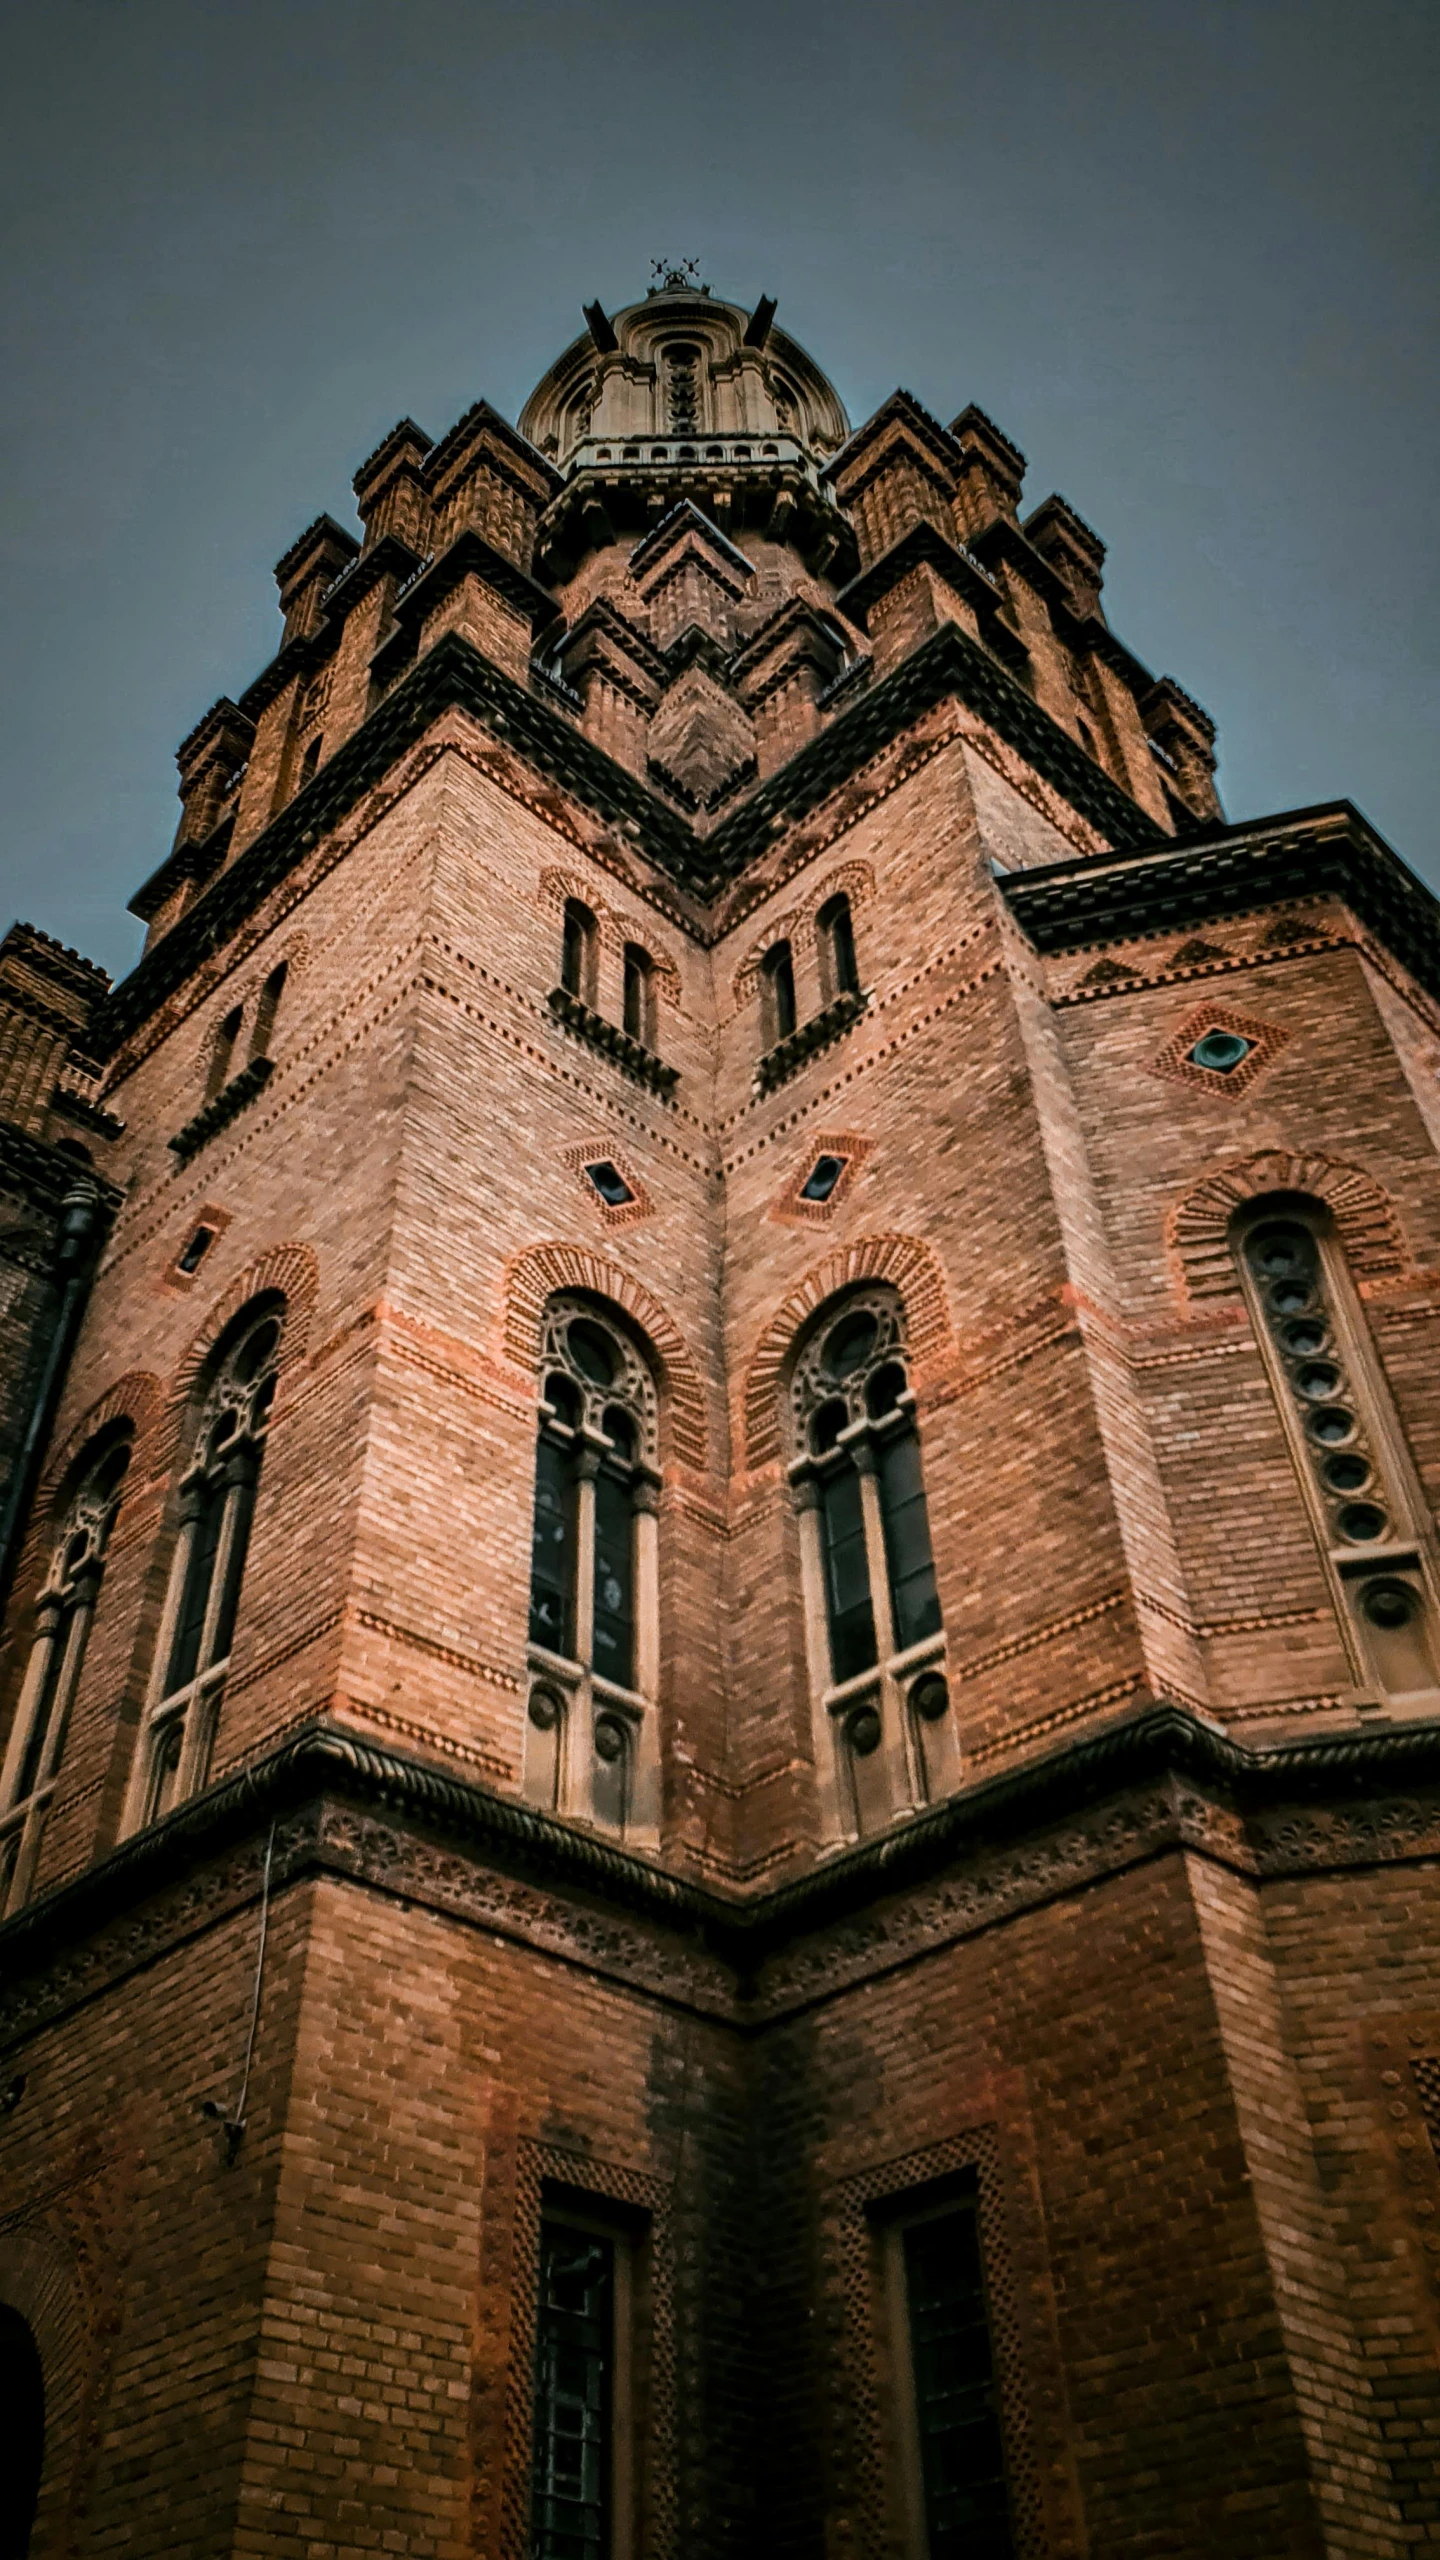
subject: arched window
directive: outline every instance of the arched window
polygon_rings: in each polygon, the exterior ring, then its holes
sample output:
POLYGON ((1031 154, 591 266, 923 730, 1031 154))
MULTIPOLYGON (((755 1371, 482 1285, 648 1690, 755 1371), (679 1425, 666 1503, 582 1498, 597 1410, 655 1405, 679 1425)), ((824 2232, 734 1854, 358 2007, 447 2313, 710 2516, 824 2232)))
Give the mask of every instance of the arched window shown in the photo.
POLYGON ((42 2481, 45 2434, 45 2396, 43 2370, 35 2337, 27 2321, 9 2305, 0 2305, 0 2407, 4 2413, 3 2485, 0 2489, 0 2560, 27 2560, 42 2481))
POLYGON ((273 1299, 252 1305, 232 1326, 191 1423, 179 1493, 178 1522, 144 1723, 127 1810, 127 1830, 153 1822, 204 1784, 227 1673, 269 1417, 277 1376, 284 1306, 273 1299))
POLYGON ((206 1082, 205 1097, 208 1101, 221 1091, 229 1077, 234 1053, 242 1025, 242 1008, 234 1007, 220 1022, 213 1039, 206 1082))
POLYGON ((1440 1590, 1432 1520, 1329 1213, 1319 1201, 1284 1196, 1251 1204, 1238 1219, 1233 1239, 1259 1342, 1327 1572, 1357 1687, 1373 1701, 1404 1701, 1429 1713, 1440 1685, 1440 1590))
POLYGON ((21 1908, 32 1888, 44 1824, 61 1760, 103 1572, 104 1558, 132 1453, 128 1429, 109 1432, 104 1445, 84 1459, 78 1485, 61 1514, 45 1584, 37 1603, 32 1643, 0 1780, 0 1915, 21 1908))
POLYGON ((532 1798, 622 1832, 653 1827, 654 1697, 658 1666, 656 1395, 652 1373, 636 1344, 600 1301, 567 1294, 553 1299, 544 1318, 529 1625, 533 1687, 530 1701, 525 1784, 532 1798))
POLYGON ((830 999, 842 994, 857 994, 861 991, 850 901, 844 893, 836 893, 820 907, 817 922, 825 996, 830 999))
POLYGON ((953 1745, 942 1665, 944 1645, 913 1396, 908 1379, 904 1310, 893 1290, 879 1286, 853 1293, 830 1307, 803 1343, 790 1386, 792 1432, 797 1454, 790 1469, 804 1544, 810 1656, 820 1731, 838 1768, 841 1827, 864 1830, 939 1791, 953 1779, 953 1745))
POLYGON ((637 943, 627 942, 624 947, 623 1027, 629 1035, 653 1051, 656 1045, 655 1026, 655 967, 650 955, 637 943))
POLYGON ((762 959, 761 972, 764 1007, 764 1038, 767 1051, 795 1031, 797 1020, 796 992, 792 949, 788 940, 781 940, 771 946, 762 959))
POLYGON ((266 979, 259 997, 250 1044, 250 1059, 268 1058, 277 1013, 287 978, 287 964, 281 961, 266 979))
POLYGON ((561 984, 565 991, 585 1003, 593 1006, 598 955, 598 925, 594 913, 582 900, 571 898, 565 902, 562 930, 561 984))

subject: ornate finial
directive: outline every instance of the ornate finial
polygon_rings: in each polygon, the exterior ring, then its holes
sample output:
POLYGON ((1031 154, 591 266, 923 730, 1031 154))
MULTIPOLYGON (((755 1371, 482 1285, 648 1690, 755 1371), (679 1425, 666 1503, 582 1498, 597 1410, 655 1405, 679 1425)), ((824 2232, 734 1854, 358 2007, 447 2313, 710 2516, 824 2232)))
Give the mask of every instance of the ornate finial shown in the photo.
POLYGON ((670 292, 691 292, 708 296, 711 287, 701 280, 698 259, 688 259, 673 265, 657 258, 651 261, 651 273, 653 280, 648 289, 648 296, 670 292))

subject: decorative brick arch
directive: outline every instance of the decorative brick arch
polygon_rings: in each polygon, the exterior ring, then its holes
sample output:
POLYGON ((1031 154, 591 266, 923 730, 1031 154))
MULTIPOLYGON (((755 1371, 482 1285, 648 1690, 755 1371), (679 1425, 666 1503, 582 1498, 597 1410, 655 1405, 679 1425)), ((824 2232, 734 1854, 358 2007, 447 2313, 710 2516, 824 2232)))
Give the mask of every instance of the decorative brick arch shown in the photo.
POLYGON ((737 1010, 753 999, 758 990, 760 965, 766 951, 778 940, 789 939, 796 950, 807 949, 814 938, 819 910, 833 895, 844 893, 856 913, 873 899, 876 885, 873 866, 856 856, 832 868, 814 881, 801 901, 773 920, 762 937, 753 942, 732 981, 732 999, 737 1010))
POLYGON ((1167 1242, 1176 1264, 1181 1294, 1190 1305, 1240 1294, 1240 1281, 1230 1245, 1230 1226, 1237 1208, 1272 1191, 1306 1195, 1327 1205, 1356 1280, 1392 1278, 1408 1268, 1410 1260, 1393 1200, 1370 1175, 1355 1166, 1321 1155, 1269 1150, 1211 1172, 1176 1205, 1169 1216, 1167 1242))
POLYGON ((214 1305, 188 1345, 172 1380, 169 1399, 171 1415, 178 1416, 195 1392, 206 1362, 230 1322, 250 1300, 274 1292, 285 1299, 286 1311, 282 1357, 289 1362, 304 1352, 318 1291, 318 1266, 312 1248, 302 1243, 288 1243, 271 1248, 237 1276, 214 1305))
POLYGON ((547 868, 540 877, 541 901, 557 919, 562 916, 567 901, 573 898, 593 912, 602 943, 609 951, 619 953, 627 942, 636 942, 645 950, 651 962, 662 999, 672 1006, 680 1003, 682 984, 680 969, 671 953, 655 946, 653 924, 614 908, 595 887, 578 875, 556 868, 547 868))
POLYGON ((797 1335, 821 1306, 840 1291, 866 1281, 884 1281, 896 1290, 905 1307, 912 1353, 918 1363, 929 1362, 949 1349, 952 1337, 942 1268, 932 1249, 918 1238, 902 1234, 861 1238, 827 1255, 788 1295, 767 1324, 751 1359, 743 1390, 743 1433, 747 1465, 752 1471, 776 1460, 781 1454, 780 1401, 783 1372, 797 1335))
POLYGON ((84 1414, 65 1437, 50 1452, 35 1505, 36 1522, 50 1519, 84 1451, 114 1422, 130 1421, 139 1473, 152 1471, 157 1462, 154 1440, 163 1415, 165 1399, 161 1381, 149 1372, 130 1372, 118 1379, 84 1414))
POLYGON ((504 1301, 503 1346, 507 1357, 533 1379, 539 1362, 541 1314, 548 1299, 559 1291, 581 1290, 609 1300, 624 1311, 651 1344, 662 1373, 664 1425, 671 1449, 678 1461, 699 1471, 707 1465, 707 1435, 704 1394, 696 1364, 672 1316, 644 1285, 593 1248, 556 1240, 529 1247, 510 1265, 504 1301))
POLYGON ((0 2302, 26 2320, 39 2350, 45 2393, 45 2448, 35 2529, 35 2548, 69 2548, 67 2525, 80 2498, 92 2443, 87 2441, 98 2359, 95 2314, 69 2238, 47 2216, 21 2213, 0 2226, 0 2302))

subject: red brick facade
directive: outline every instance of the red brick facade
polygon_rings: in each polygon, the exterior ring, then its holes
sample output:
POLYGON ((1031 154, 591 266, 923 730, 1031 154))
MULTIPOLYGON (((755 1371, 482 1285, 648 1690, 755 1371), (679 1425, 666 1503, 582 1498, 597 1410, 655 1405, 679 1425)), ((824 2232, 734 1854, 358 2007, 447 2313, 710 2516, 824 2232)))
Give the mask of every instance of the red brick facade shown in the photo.
MULTIPOLYGON (((675 281, 575 342, 512 427, 482 404, 437 445, 405 420, 356 478, 363 542, 323 517, 279 565, 285 637, 272 666, 184 742, 177 846, 136 902, 151 931, 136 973, 48 1021, 21 937, 5 1141, 39 1199, 70 1128, 106 1235, 17 1546, 4 1672, 0 2295, 44 2369, 46 2430, 33 2553, 545 2555, 531 2512, 540 2223, 552 2211, 613 2234, 627 2273, 606 2534, 615 2560, 751 2551, 949 2560, 922 2485, 895 2236, 915 2198, 975 2200, 1012 2551, 1022 2559, 1403 2554, 1440 2540, 1439 1428, 1430 1327, 1440 1313, 1440 945, 1432 902, 1348 805, 1227 827, 1204 713, 1131 657, 1100 613, 1101 543, 1058 497, 1020 520, 1023 457, 974 407, 945 429, 900 392, 854 435, 815 365, 773 325, 675 281), (919 1439, 939 1624, 846 1686, 819 1561, 827 1449, 805 1396, 826 1323, 849 1305, 893 1328, 905 1397, 856 1447, 919 1439), (557 1649, 526 1640, 538 1429, 566 1439, 555 1346, 586 1310, 609 1331, 633 1414, 634 1668, 608 1690, 581 1630, 557 1649), (232 1634, 173 1669, 202 1520, 244 1560, 232 1634), (1259 1257, 1303 1264, 1308 1351, 1259 1257)), ((54 1309, 19 1287, 9 1429, 24 1436, 54 1309)), ((608 1420, 574 1497, 585 1540, 608 1420)))

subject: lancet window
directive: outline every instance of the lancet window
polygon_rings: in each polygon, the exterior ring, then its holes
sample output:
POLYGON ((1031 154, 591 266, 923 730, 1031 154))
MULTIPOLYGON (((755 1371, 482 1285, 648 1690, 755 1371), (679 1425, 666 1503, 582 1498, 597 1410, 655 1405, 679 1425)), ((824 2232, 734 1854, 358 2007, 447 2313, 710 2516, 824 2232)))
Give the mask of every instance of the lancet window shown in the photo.
POLYGON ((797 1017, 796 987, 792 949, 788 940, 780 940, 767 950, 761 962, 765 1046, 769 1049, 788 1037, 796 1029, 797 1017))
POLYGON ((790 1420, 796 1456, 789 1470, 800 1524, 812 1687, 817 1717, 817 1759, 834 1784, 833 1811, 841 1831, 863 1831, 953 1784, 954 1743, 943 1667, 944 1641, 902 1304, 892 1289, 877 1286, 852 1293, 826 1310, 803 1344, 790 1381, 790 1420))
POLYGON ((46 1817, 60 1766, 104 1570, 104 1560, 131 1457, 129 1434, 111 1434, 104 1448, 85 1463, 78 1487, 62 1513, 46 1579, 36 1606, 34 1632, 0 1784, 0 1915, 22 1907, 31 1892, 46 1817))
POLYGON ((205 1784, 227 1675, 280 1353, 283 1307, 272 1299, 246 1311, 235 1323, 190 1425, 179 1492, 178 1521, 149 1692, 127 1810, 129 1830, 156 1821, 205 1784))
POLYGON ((602 1302, 575 1294, 553 1298, 544 1316, 529 1621, 531 1679, 526 1752, 526 1792, 555 1809, 630 1835, 654 1828, 654 1699, 658 1670, 658 1537, 657 1400, 654 1376, 637 1343, 602 1302))
POLYGON ((655 968, 651 955, 635 942, 627 942, 624 947, 623 964, 623 1027, 630 1036, 652 1051, 656 1048, 655 996, 655 968))
POLYGON ((1329 1213, 1320 1202, 1286 1200, 1253 1208, 1240 1223, 1234 1241, 1260 1344, 1331 1586, 1361 1708, 1403 1701, 1431 1713, 1440 1683, 1440 1591, 1430 1515, 1329 1213))
POLYGON ((277 1015, 287 976, 287 963, 281 962, 267 977, 260 991, 250 1042, 250 1059, 268 1058, 277 1015))
POLYGON ((859 970, 850 902, 845 893, 837 893, 822 905, 816 918, 824 993, 827 1001, 843 994, 858 994, 860 990, 859 970))
POLYGON ((572 897, 565 902, 562 927, 561 984, 566 992, 587 1004, 594 1004, 599 941, 598 924, 593 911, 581 900, 572 897))

